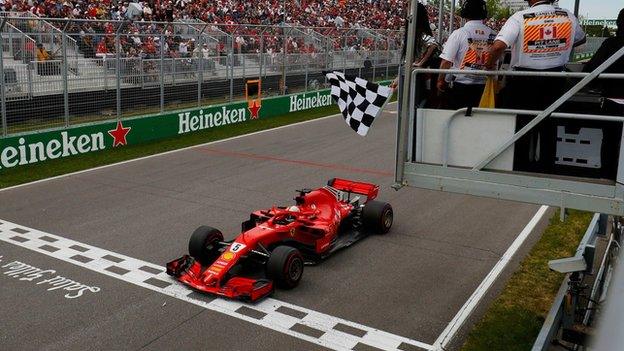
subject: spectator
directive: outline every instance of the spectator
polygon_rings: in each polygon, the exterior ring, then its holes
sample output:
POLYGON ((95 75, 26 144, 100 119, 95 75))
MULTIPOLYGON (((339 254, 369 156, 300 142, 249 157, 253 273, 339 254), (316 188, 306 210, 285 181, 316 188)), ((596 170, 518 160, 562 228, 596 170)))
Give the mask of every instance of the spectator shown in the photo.
POLYGON ((210 57, 210 51, 208 47, 208 44, 204 44, 202 50, 201 48, 202 55, 204 59, 209 59, 210 57))
POLYGON ((50 62, 53 60, 53 56, 45 49, 41 43, 38 43, 36 53, 37 63, 36 61, 37 69, 37 73, 44 76, 51 75, 56 75, 60 73, 59 65, 55 62, 50 62))
POLYGON ((52 57, 49 52, 45 49, 41 43, 39 43, 37 44, 36 55, 37 61, 41 62, 48 61, 52 59, 52 57))
POLYGON ((107 40, 103 39, 97 44, 96 53, 96 57, 105 58, 106 58, 108 53, 109 53, 106 41, 107 40))
POLYGON ((180 57, 187 57, 188 53, 188 45, 185 41, 181 41, 179 45, 178 50, 180 57))
MULTIPOLYGON (((439 45, 434 38, 429 21, 430 17, 425 6, 419 2, 415 21, 416 31, 416 37, 412 39, 407 38, 407 30, 405 30, 405 36, 404 41, 410 40, 414 40, 414 62, 413 67, 418 68, 428 68, 433 67, 438 68, 440 64, 440 60, 439 56, 440 52, 439 45)), ((416 97, 417 105, 436 105, 437 88, 435 84, 431 84, 431 74, 421 75, 418 81, 417 95, 416 97)), ((390 86, 394 88, 398 87, 398 77, 390 86)), ((406 54, 406 46, 403 49, 403 58, 406 54)))
MULTIPOLYGON (((496 36, 496 32, 484 24, 488 16, 485 0, 466 0, 461 10, 461 16, 467 20, 465 26, 454 31, 450 36, 441 55, 442 62, 440 68, 445 70, 450 68, 468 71, 485 69, 486 57, 496 36)), ((464 107, 473 107, 478 106, 485 86, 485 77, 465 74, 449 76, 440 73, 437 86, 440 92, 447 92, 444 106, 454 110, 464 107), (448 90, 450 81, 452 87, 448 90)))

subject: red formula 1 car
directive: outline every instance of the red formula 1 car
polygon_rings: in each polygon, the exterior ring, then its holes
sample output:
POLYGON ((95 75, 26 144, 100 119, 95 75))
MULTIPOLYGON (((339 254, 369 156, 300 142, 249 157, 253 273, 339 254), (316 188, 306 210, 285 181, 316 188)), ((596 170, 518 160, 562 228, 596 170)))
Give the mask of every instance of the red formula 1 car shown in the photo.
POLYGON ((277 207, 253 212, 248 220, 242 223, 242 232, 234 241, 226 242, 220 230, 206 226, 199 227, 192 235, 189 242, 189 254, 167 264, 167 273, 195 289, 205 292, 246 301, 254 301, 270 294, 276 285, 287 289, 295 287, 302 277, 304 264, 314 264, 336 251, 352 244, 370 234, 386 234, 393 224, 393 212, 391 204, 375 201, 379 189, 377 185, 341 179, 331 179, 326 186, 315 190, 303 189, 295 199, 296 205, 288 207, 277 207))

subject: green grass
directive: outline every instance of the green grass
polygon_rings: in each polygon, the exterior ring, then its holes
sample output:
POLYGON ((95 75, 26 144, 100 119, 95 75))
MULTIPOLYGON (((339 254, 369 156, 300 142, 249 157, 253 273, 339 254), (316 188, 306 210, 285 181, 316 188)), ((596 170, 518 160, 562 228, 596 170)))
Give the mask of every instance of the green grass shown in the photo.
POLYGON ((226 126, 202 131, 164 140, 112 149, 104 151, 48 161, 27 166, 4 170, 0 174, 0 188, 2 188, 96 167, 185 147, 268 129, 303 121, 322 117, 338 113, 338 108, 333 105, 325 107, 264 119, 252 120, 245 123, 226 126))
POLYGON ((565 222, 559 221, 559 211, 550 219, 550 223, 540 239, 520 265, 519 269, 512 275, 501 294, 497 297, 484 316, 469 334, 468 338, 461 350, 466 351, 483 351, 500 350, 511 351, 530 350, 540 330, 557 292, 564 278, 563 274, 550 271, 547 264, 549 260, 566 257, 573 255, 592 218, 593 213, 571 210, 565 222))

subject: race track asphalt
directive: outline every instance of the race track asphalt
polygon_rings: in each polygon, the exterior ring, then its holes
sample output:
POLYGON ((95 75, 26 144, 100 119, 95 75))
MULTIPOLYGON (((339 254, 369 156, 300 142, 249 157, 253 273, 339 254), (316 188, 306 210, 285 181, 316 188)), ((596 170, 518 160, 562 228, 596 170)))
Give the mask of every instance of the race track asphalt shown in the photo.
MULTIPOLYGON (((277 290, 273 298, 431 345, 533 216, 539 206, 408 188, 392 191, 396 113, 387 112, 377 121, 365 139, 352 132, 338 116, 43 182, 0 192, 0 222, 8 221, 155 264, 162 265, 186 252, 188 237, 196 227, 205 224, 222 229, 227 239, 233 238, 252 210, 291 203, 297 188, 322 186, 332 177, 351 178, 381 184, 380 198, 393 204, 396 219, 390 234, 370 237, 317 266, 306 267, 301 285, 291 291, 277 290)), ((16 260, 43 269, 51 269, 75 281, 102 288, 99 292, 68 300, 62 292, 0 274, 0 350, 322 350, 322 346, 139 287, 0 240, 0 265, 16 260)), ((538 237, 544 219, 532 234, 529 244, 538 237)), ((526 244, 512 265, 529 249, 526 244)))

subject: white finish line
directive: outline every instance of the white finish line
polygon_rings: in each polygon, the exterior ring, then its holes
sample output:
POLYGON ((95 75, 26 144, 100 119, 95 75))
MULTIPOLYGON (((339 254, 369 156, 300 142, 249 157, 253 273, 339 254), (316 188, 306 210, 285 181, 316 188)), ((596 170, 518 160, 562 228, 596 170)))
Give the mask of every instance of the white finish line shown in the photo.
POLYGON ((421 349, 434 350, 432 345, 396 335, 271 298, 266 298, 255 304, 248 304, 236 301, 217 298, 197 292, 179 283, 166 274, 164 267, 48 233, 26 227, 0 219, 0 240, 15 245, 130 283, 214 311, 258 325, 335 350, 351 350, 366 346, 370 346, 383 350, 409 351, 421 349))

